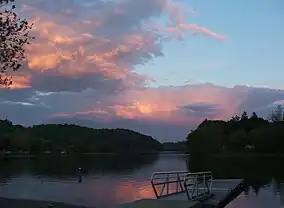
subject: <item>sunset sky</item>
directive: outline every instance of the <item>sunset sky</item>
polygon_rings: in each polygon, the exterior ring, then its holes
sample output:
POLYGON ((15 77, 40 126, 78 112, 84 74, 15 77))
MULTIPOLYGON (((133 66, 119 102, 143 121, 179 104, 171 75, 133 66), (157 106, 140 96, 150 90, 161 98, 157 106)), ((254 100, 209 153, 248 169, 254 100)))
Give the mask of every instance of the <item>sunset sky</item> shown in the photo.
POLYGON ((0 116, 20 124, 29 125, 52 122, 69 122, 92 127, 129 128, 152 136, 161 141, 172 141, 184 139, 189 130, 194 129, 203 119, 228 119, 232 116, 245 110, 249 113, 255 112, 266 117, 277 104, 284 104, 284 0, 261 0, 217 0, 213 1, 203 0, 62 0, 18 0, 17 9, 20 16, 28 18, 34 25, 32 33, 36 38, 27 48, 27 58, 20 71, 14 73, 12 89, 0 89, 0 116))

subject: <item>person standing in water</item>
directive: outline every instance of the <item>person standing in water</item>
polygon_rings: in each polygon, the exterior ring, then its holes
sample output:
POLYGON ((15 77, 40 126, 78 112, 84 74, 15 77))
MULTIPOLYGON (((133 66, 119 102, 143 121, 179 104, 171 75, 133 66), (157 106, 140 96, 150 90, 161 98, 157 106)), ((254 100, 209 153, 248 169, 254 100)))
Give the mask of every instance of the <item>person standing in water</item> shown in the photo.
POLYGON ((81 183, 82 181, 82 169, 80 168, 78 168, 78 174, 79 172, 78 178, 78 182, 81 183))

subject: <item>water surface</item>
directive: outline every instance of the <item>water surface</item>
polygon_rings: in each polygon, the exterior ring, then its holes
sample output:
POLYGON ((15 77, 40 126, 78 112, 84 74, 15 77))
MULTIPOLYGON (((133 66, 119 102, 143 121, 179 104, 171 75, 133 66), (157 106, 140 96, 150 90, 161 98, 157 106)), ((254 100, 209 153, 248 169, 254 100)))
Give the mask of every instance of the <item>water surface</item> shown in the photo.
POLYGON ((184 170, 195 171, 212 170, 215 178, 243 178, 250 186, 245 192, 229 205, 227 207, 271 208, 284 206, 284 184, 280 183, 284 180, 284 174, 281 164, 284 164, 284 158, 252 158, 212 159, 191 158, 186 155, 154 155, 150 156, 128 155, 123 156, 105 155, 91 155, 87 156, 77 156, 43 157, 28 159, 0 159, 0 197, 31 199, 63 202, 71 204, 100 207, 106 207, 120 203, 128 202, 143 198, 154 198, 154 194, 151 186, 149 182, 152 173, 156 171, 165 171, 184 170), (82 168, 82 174, 78 173, 78 167, 82 168))

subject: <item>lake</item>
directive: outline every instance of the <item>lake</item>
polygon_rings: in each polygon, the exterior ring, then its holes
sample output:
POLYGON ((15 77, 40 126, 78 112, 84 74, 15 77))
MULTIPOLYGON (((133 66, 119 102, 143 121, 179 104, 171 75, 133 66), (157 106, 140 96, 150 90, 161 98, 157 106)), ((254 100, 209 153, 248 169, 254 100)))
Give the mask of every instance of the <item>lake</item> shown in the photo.
POLYGON ((71 204, 100 207, 108 207, 119 203, 128 202, 143 198, 155 198, 150 183, 151 174, 156 171, 188 170, 193 172, 197 171, 212 170, 215 178, 244 178, 246 183, 250 185, 243 194, 226 207, 231 208, 269 208, 284 207, 284 163, 284 158, 274 157, 244 157, 216 158, 196 158, 185 155, 171 155, 166 154, 162 155, 140 156, 142 155, 95 155, 73 156, 49 156, 26 159, 0 159, 0 197, 42 200, 63 202, 71 204), (79 176, 78 171, 78 167, 82 168, 81 179, 79 176))

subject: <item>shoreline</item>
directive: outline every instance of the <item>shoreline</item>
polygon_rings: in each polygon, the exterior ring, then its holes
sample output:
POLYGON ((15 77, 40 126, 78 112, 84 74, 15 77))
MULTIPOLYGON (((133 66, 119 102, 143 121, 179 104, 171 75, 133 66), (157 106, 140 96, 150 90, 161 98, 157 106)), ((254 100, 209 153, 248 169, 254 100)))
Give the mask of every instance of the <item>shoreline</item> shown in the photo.
POLYGON ((221 158, 224 157, 284 157, 284 156, 283 152, 282 154, 272 153, 221 153, 217 154, 212 154, 212 156, 221 158))
POLYGON ((47 153, 35 154, 19 154, 15 153, 5 154, 0 154, 0 159, 6 158, 9 159, 26 159, 42 157, 55 157, 76 156, 81 156, 104 155, 114 155, 112 156, 121 155, 139 155, 143 156, 152 155, 159 155, 157 154, 165 155, 176 154, 174 155, 180 154, 184 154, 188 155, 189 154, 188 152, 178 151, 162 151, 158 152, 144 152, 139 153, 131 152, 121 153, 117 152, 101 153, 67 153, 63 154, 57 153, 53 153, 45 154, 47 153))
POLYGON ((95 207, 90 207, 74 205, 71 205, 60 202, 56 202, 42 201, 26 199, 20 199, 4 198, 0 197, 0 207, 3 208, 93 208, 95 207))
MULTIPOLYGON (((18 154, 14 153, 8 154, 0 154, 0 159, 29 159, 41 157, 54 157, 85 156, 96 156, 94 155, 102 156, 104 155, 109 156, 113 156, 138 155, 142 156, 161 155, 189 155, 190 157, 190 153, 183 151, 159 151, 161 152, 136 153, 132 152, 124 153, 115 152, 103 153, 68 153, 64 154, 56 153, 43 154, 45 153, 39 154, 18 154)), ((284 154, 268 153, 220 153, 216 154, 207 154, 203 156, 212 156, 216 158, 233 157, 284 157, 284 154)))

